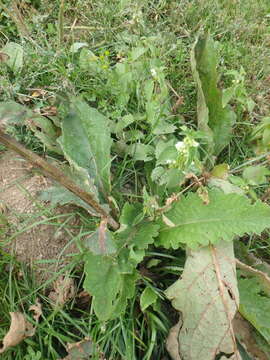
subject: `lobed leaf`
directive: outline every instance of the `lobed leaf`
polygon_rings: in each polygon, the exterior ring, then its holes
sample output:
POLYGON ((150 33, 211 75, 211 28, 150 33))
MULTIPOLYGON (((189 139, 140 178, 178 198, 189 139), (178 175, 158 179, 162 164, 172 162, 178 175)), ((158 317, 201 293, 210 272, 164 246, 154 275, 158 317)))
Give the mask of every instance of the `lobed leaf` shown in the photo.
POLYGON ((258 234, 270 226, 270 207, 260 201, 253 204, 247 197, 235 193, 231 194, 225 194, 217 190, 209 190, 209 205, 204 204, 198 195, 194 193, 189 193, 186 197, 179 200, 166 214, 166 218, 169 219, 171 226, 162 226, 158 243, 167 248, 171 247, 175 249, 179 247, 181 243, 186 244, 191 248, 195 248, 201 245, 215 244, 222 240, 231 241, 236 235, 241 236, 247 233, 254 233, 258 234))
POLYGON ((86 275, 84 283, 84 287, 93 297, 93 305, 95 313, 101 321, 106 321, 115 318, 125 311, 127 300, 132 297, 133 297, 135 289, 135 285, 137 278, 136 271, 132 274, 121 274, 116 258, 109 256, 95 255, 89 252, 86 256, 84 270, 86 275))

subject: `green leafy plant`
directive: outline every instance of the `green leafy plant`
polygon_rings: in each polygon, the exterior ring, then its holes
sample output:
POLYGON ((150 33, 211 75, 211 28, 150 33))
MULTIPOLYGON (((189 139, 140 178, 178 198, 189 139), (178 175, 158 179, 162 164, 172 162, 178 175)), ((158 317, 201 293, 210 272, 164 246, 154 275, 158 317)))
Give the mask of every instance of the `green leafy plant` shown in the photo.
MULTIPOLYGON (((88 195, 89 203, 70 187, 66 189, 57 185, 41 195, 42 199, 62 204, 75 203, 99 219, 97 226, 84 240, 84 287, 93 297, 93 309, 100 320, 104 322, 118 317, 125 311, 128 301, 135 296, 136 284, 143 279, 138 267, 143 261, 149 247, 156 246, 175 249, 184 248, 187 254, 185 267, 181 278, 166 291, 166 295, 181 314, 178 331, 171 332, 168 341, 168 349, 173 359, 195 360, 201 356, 205 360, 229 357, 241 360, 233 328, 232 322, 239 305, 239 299, 233 247, 234 238, 248 234, 259 234, 270 225, 270 207, 258 200, 254 204, 228 174, 228 165, 218 164, 218 156, 230 143, 236 116, 218 85, 218 57, 214 40, 208 34, 198 37, 192 51, 191 63, 198 94, 197 105, 197 128, 170 121, 170 104, 165 70, 158 60, 155 47, 146 40, 127 54, 126 58, 116 63, 112 69, 106 67, 108 54, 101 58, 94 54, 85 45, 77 47, 81 69, 99 76, 107 75, 106 88, 110 88, 118 111, 115 115, 103 114, 80 97, 71 96, 61 98, 59 119, 36 119, 32 112, 16 108, 16 117, 10 104, 1 103, 0 112, 6 123, 14 123, 15 118, 31 127, 49 149, 61 156, 66 164, 58 166, 71 181, 88 195), (139 169, 142 164, 146 174, 140 184, 142 189, 138 200, 131 201, 129 196, 121 195, 121 189, 113 181, 116 165, 125 163, 128 158, 133 162, 133 166, 139 169), (136 111, 126 113, 125 108, 140 91, 144 96, 136 111), (147 53, 155 54, 155 61, 149 62, 147 53), (193 189, 187 194, 183 194, 189 189, 193 189)), ((155 304, 160 295, 149 284, 141 294, 140 303, 142 312, 155 304)), ((244 177, 247 181, 254 181, 254 173, 246 169, 244 177)), ((265 171, 259 171, 260 178, 269 174, 265 171)), ((7 138, 3 134, 0 140, 7 138)))

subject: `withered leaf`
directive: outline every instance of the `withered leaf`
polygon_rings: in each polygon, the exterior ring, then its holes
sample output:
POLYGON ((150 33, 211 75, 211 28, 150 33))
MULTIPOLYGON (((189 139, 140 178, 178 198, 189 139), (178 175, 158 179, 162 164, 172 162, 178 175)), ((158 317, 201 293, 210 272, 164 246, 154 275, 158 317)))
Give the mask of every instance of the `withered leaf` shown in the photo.
POLYGON ((33 317, 36 322, 38 322, 39 319, 42 314, 42 306, 39 300, 40 299, 36 299, 36 301, 35 305, 31 305, 29 308, 29 311, 33 311, 34 313, 33 317))
POLYGON ((9 348, 17 345, 26 338, 29 337, 33 336, 35 332, 35 329, 32 324, 27 321, 24 315, 20 312, 10 312, 11 320, 11 322, 9 330, 5 336, 2 342, 2 348, 0 348, 0 354, 3 353, 9 348))
MULTIPOLYGON (((97 347, 90 338, 86 338, 76 343, 68 344, 67 343, 66 349, 68 353, 68 355, 64 358, 61 360, 89 360, 94 354, 96 357, 98 351, 97 347)), ((102 360, 103 358, 102 354, 99 351, 99 359, 102 360)))
POLYGON ((1 52, 0 53, 0 62, 6 62, 10 58, 8 54, 1 52))
MULTIPOLYGON (((177 340, 179 352, 176 357, 171 350, 171 355, 174 360, 182 359, 189 360, 214 360, 218 355, 222 360, 225 355, 230 355, 230 360, 240 360, 241 358, 238 352, 232 325, 232 321, 238 308, 239 300, 237 285, 234 255, 232 242, 227 243, 223 241, 216 246, 203 247, 195 251, 191 251, 188 255, 184 271, 181 279, 171 286, 166 292, 174 307, 181 312, 183 324, 179 333, 174 336, 171 341, 177 340)), ((168 351, 171 344, 167 343, 168 351)))
POLYGON ((71 278, 66 275, 67 276, 61 276, 55 281, 53 289, 50 293, 48 297, 52 300, 52 306, 55 307, 63 306, 63 305, 75 296, 75 286, 74 279, 71 278))

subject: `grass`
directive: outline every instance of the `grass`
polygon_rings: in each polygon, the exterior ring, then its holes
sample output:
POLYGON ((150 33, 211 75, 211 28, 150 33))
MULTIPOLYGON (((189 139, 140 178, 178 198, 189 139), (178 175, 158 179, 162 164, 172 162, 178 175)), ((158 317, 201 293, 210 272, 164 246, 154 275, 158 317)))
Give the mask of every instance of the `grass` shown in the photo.
MULTIPOLYGON (((8 39, 22 44, 24 51, 24 62, 21 72, 15 73, 0 63, 0 101, 11 99, 41 111, 53 105, 58 95, 66 92, 82 95, 88 102, 110 118, 114 125, 122 115, 136 114, 140 127, 125 135, 133 139, 140 135, 136 130, 143 128, 147 146, 153 144, 156 137, 149 131, 142 118, 146 110, 146 96, 144 92, 144 84, 151 75, 151 69, 157 70, 166 78, 160 97, 165 113, 175 105, 178 99, 182 98, 181 104, 169 116, 171 123, 178 127, 186 123, 192 126, 196 123, 196 91, 190 68, 190 50, 198 32, 206 28, 218 42, 221 56, 220 73, 226 74, 229 70, 245 70, 245 86, 248 96, 257 104, 250 113, 235 98, 233 104, 238 117, 233 139, 228 150, 221 155, 221 160, 228 162, 233 169, 242 164, 254 155, 250 141, 250 133, 256 123, 269 114, 269 85, 270 5, 268 0, 251 0, 247 2, 234 0, 186 0, 180 1, 151 0, 123 0, 116 2, 106 0, 57 2, 37 1, 21 1, 20 8, 31 38, 24 38, 6 12, 0 13, 0 46, 4 45, 8 39), (97 57, 96 64, 90 68, 83 65, 79 53, 71 53, 70 46, 77 42, 87 42, 91 50, 97 57), (114 68, 121 58, 129 59, 127 73, 133 73, 131 81, 116 76, 114 68), (148 46, 150 51, 137 58, 132 49, 148 46), (35 89, 47 90, 40 96, 34 96, 35 89), (63 15, 63 23, 57 21, 63 15), (169 99, 168 105, 164 99, 169 99)), ((148 273, 142 264, 142 278, 137 290, 137 296, 130 302, 127 312, 119 319, 103 324, 98 321, 89 307, 82 309, 75 300, 58 309, 52 309, 46 291, 58 274, 43 284, 37 284, 32 273, 2 249, 0 261, 1 322, 0 337, 4 336, 9 324, 9 311, 24 310, 29 316, 28 307, 39 297, 43 304, 43 314, 35 336, 25 340, 22 344, 2 355, 4 360, 13 359, 45 360, 63 358, 66 354, 65 345, 90 336, 107 358, 131 360, 169 359, 164 349, 166 334, 174 319, 162 301, 154 308, 149 307, 145 313, 140 312, 138 300, 144 286, 144 281, 150 281, 157 291, 162 293, 175 277, 175 268, 179 269, 184 265, 175 254, 150 249, 148 256, 162 261, 148 273)), ((114 176, 113 183, 115 194, 120 189, 125 189, 125 195, 116 199, 122 203, 127 199, 140 198, 142 185, 140 174, 146 171, 144 167, 136 164, 127 156, 123 155, 123 161, 114 163, 114 176)), ((12 128, 12 135, 36 152, 43 153, 44 149, 33 133, 25 128, 12 128)), ((78 255, 60 270, 74 278, 79 292, 82 287, 81 272, 77 269, 82 255, 78 255)), ((46 216, 46 221, 62 228, 48 209, 43 208, 30 219, 25 219, 21 231, 25 230, 30 223, 35 225, 41 216, 46 216)), ((250 238, 249 251, 261 254, 267 259, 270 255, 270 250, 264 239, 250 238)), ((90 231, 92 224, 84 213, 77 212, 83 232, 90 231)), ((122 134, 115 134, 118 139, 116 153, 124 154, 122 134)), ((232 86, 231 76, 222 76, 220 82, 225 86, 232 86)))

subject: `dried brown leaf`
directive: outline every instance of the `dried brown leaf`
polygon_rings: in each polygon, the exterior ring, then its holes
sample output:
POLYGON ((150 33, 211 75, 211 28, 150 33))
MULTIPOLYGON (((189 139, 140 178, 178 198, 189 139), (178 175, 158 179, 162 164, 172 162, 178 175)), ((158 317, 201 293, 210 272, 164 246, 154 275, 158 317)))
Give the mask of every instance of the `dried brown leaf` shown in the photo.
MULTIPOLYGON (((98 350, 97 347, 90 338, 86 338, 76 343, 68 344, 67 343, 66 349, 68 353, 68 355, 64 358, 61 360, 89 360, 94 355, 96 356, 98 350)), ((102 360, 104 359, 103 355, 99 351, 99 359, 102 360)))
POLYGON ((10 56, 8 54, 1 52, 0 53, 0 62, 7 62, 5 61, 9 60, 10 56))
POLYGON ((171 328, 168 336, 166 342, 166 347, 173 360, 181 360, 179 348, 179 344, 178 339, 179 333, 182 325, 182 321, 180 319, 179 321, 176 325, 171 328))
POLYGON ((63 305, 75 296, 75 286, 74 279, 71 278, 67 276, 60 276, 55 282, 53 288, 48 297, 52 300, 52 306, 55 307, 63 306, 63 305))
POLYGON ((230 360, 240 360, 241 357, 238 352, 232 324, 233 319, 238 307, 239 299, 236 276, 235 263, 233 249, 233 243, 228 243, 223 241, 216 246, 203 247, 195 251, 190 251, 187 258, 184 271, 181 278, 167 290, 166 294, 176 309, 181 312, 183 324, 178 333, 174 334, 174 339, 171 339, 169 345, 174 341, 174 349, 178 349, 178 354, 174 352, 170 349, 170 353, 174 360, 178 360, 182 358, 186 360, 213 360, 217 357, 221 358, 230 355, 230 360))
POLYGON ((34 313, 33 317, 36 322, 38 322, 39 319, 42 314, 42 306, 39 300, 40 299, 36 299, 36 301, 35 305, 33 305, 29 307, 29 311, 33 311, 34 313))
POLYGON ((24 315, 20 312, 10 312, 11 320, 11 322, 9 330, 5 336, 2 342, 2 348, 0 348, 0 354, 4 352, 9 348, 17 345, 26 338, 29 337, 33 336, 35 333, 35 329, 32 324, 27 321, 24 315))
POLYGON ((31 96, 32 97, 34 98, 43 97, 47 94, 47 91, 43 89, 34 89, 36 90, 32 91, 31 96))
POLYGON ((40 111, 41 115, 46 116, 56 116, 58 113, 57 108, 54 106, 47 106, 40 109, 40 111))

